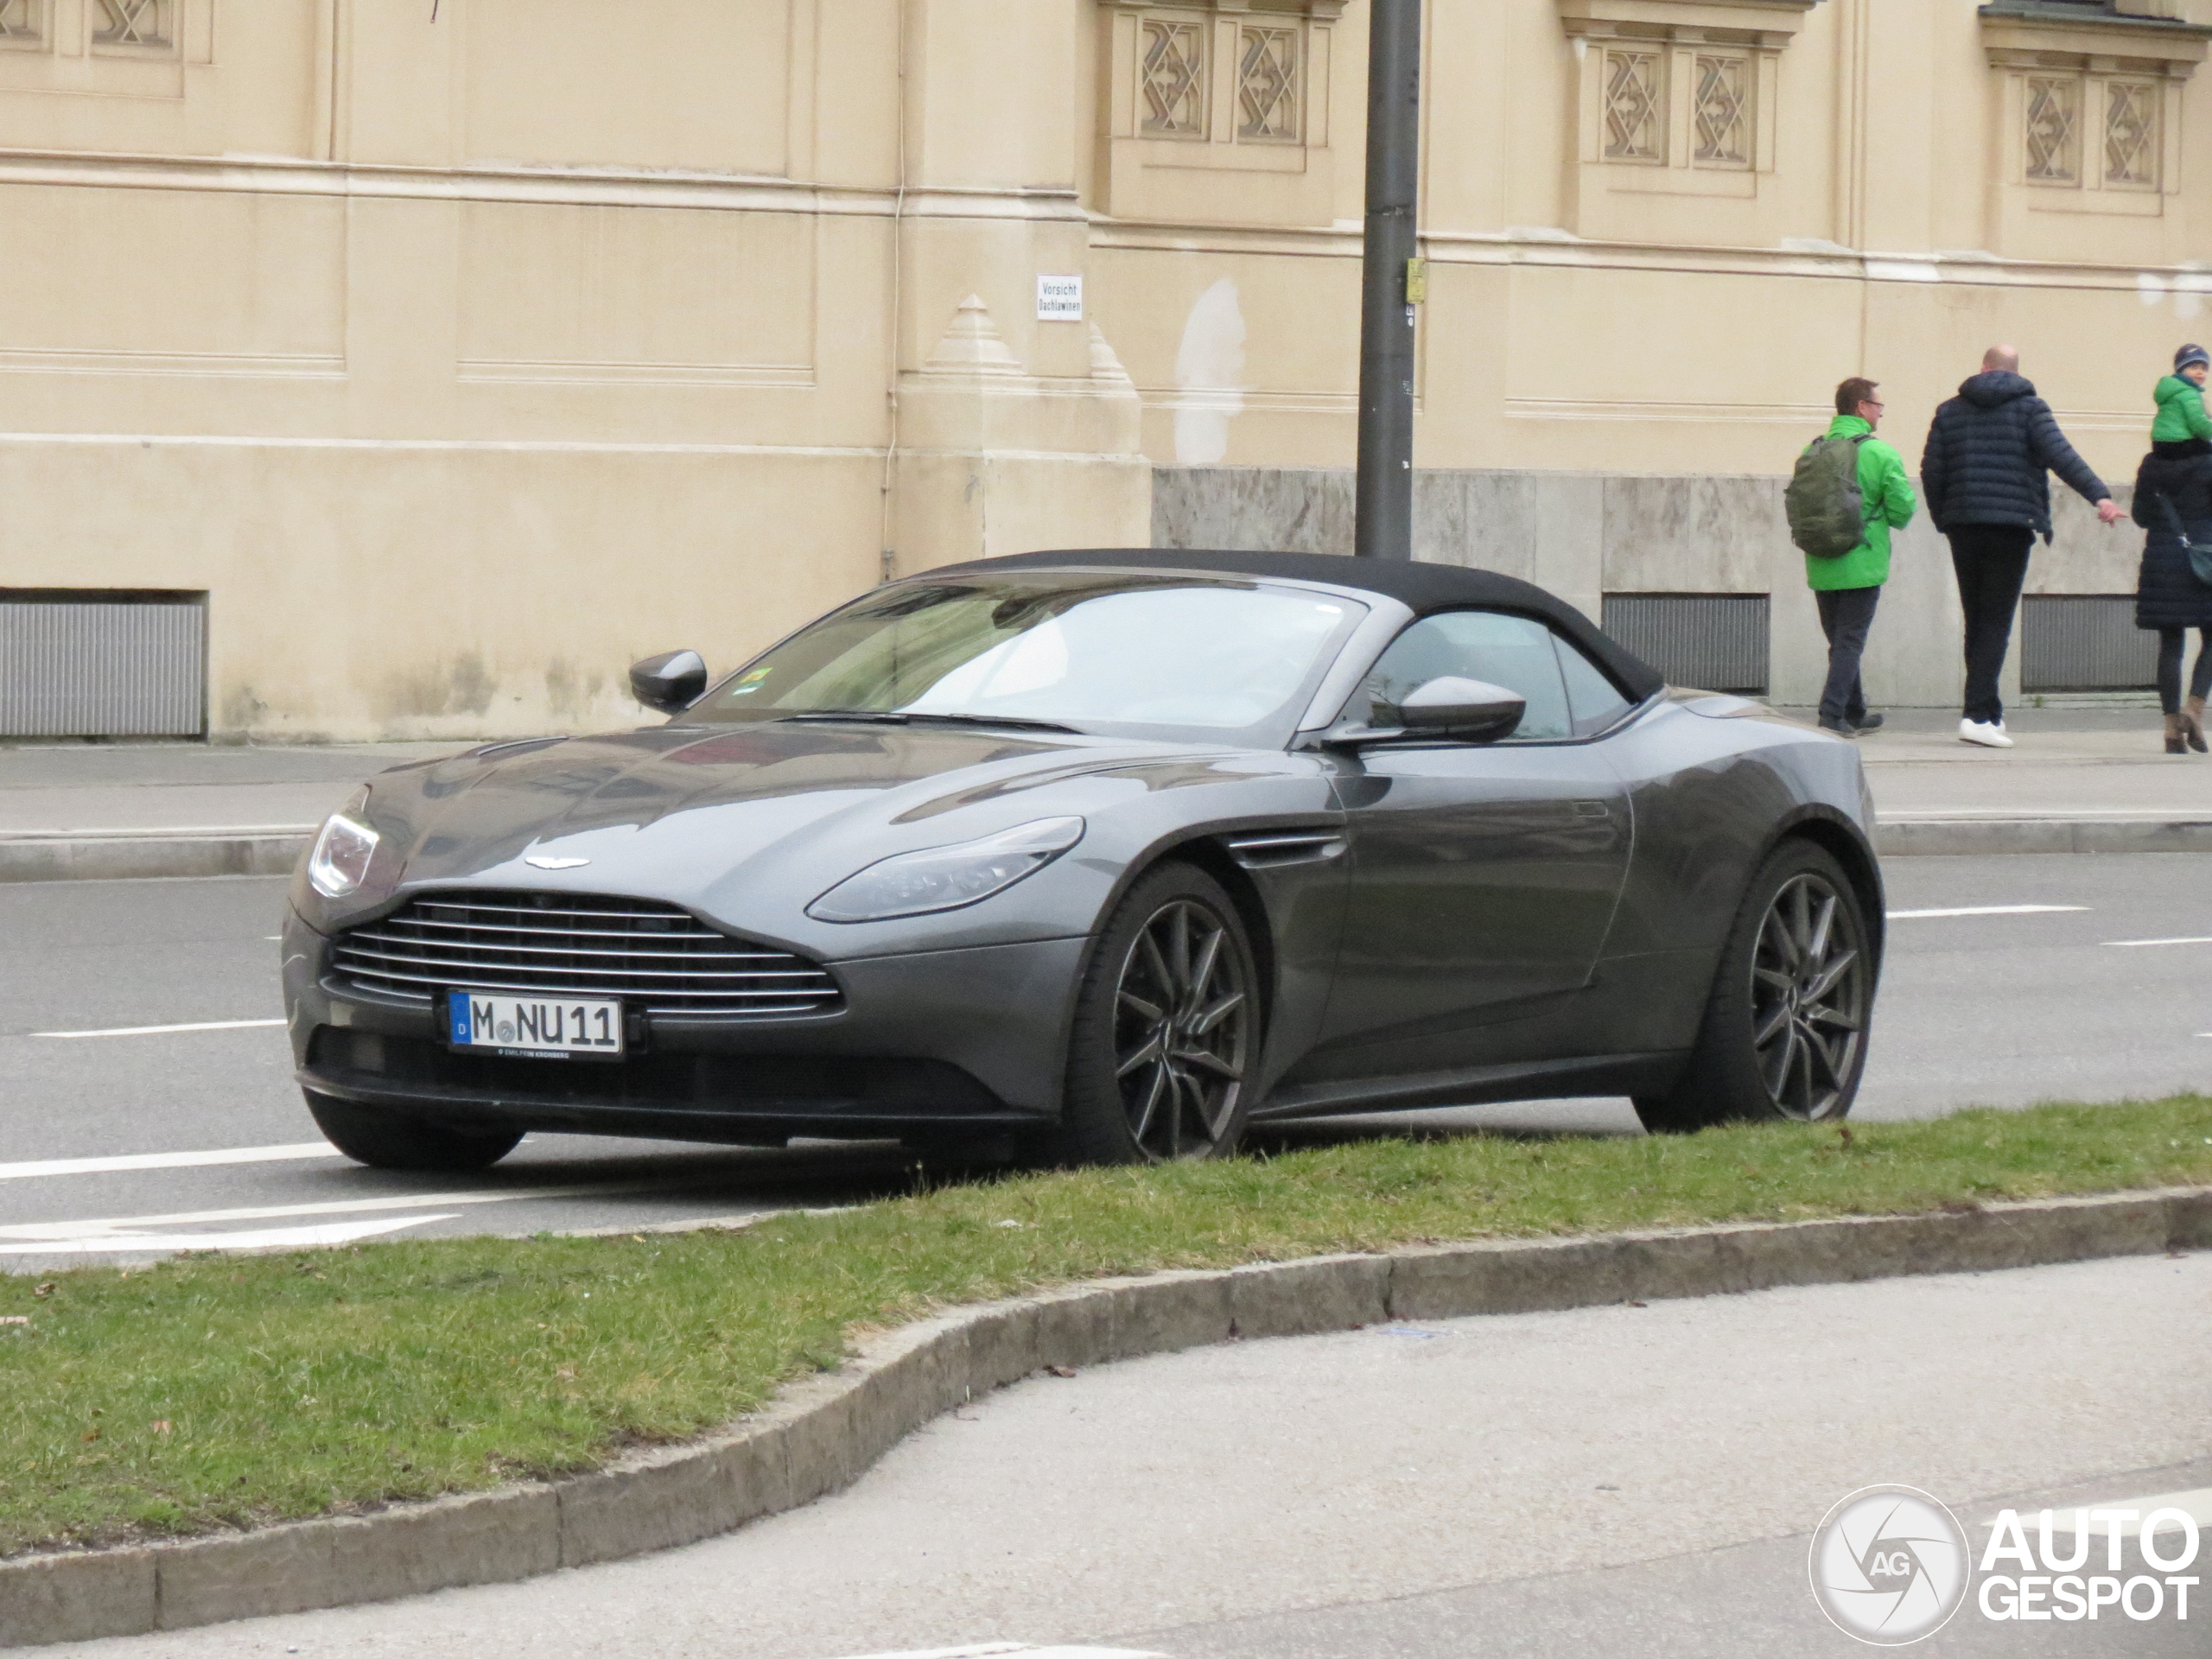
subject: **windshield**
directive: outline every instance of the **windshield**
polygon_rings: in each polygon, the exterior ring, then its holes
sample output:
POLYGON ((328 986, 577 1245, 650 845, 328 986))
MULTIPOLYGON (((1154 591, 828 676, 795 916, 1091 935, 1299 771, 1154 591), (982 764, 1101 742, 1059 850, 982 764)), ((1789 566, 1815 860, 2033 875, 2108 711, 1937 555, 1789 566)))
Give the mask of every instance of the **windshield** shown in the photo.
POLYGON ((1366 612, 1351 599, 1255 582, 1122 573, 1035 572, 899 584, 859 600, 776 646, 678 718, 686 722, 736 723, 837 716, 1041 724, 1089 734, 1274 745, 1286 741, 1340 643, 1366 612))

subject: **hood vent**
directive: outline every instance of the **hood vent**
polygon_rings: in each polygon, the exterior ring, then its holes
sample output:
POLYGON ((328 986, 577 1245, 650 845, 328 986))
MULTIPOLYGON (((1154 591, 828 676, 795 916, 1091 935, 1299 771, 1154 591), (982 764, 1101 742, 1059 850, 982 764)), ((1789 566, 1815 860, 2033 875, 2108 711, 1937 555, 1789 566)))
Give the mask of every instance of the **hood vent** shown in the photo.
POLYGON ((1303 829, 1288 828, 1243 833, 1224 837, 1224 843, 1236 862, 1249 871, 1331 860, 1342 855, 1347 847, 1343 830, 1334 826, 1303 829))

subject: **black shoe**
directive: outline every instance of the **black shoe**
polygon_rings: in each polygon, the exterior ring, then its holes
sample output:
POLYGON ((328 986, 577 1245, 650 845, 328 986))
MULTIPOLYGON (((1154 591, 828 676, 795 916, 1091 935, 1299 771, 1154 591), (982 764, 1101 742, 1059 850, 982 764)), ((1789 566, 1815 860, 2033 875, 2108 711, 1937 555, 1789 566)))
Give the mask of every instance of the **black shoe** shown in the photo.
POLYGON ((1820 728, 1842 738, 1855 739, 1859 736, 1860 728, 1847 721, 1821 716, 1818 722, 1820 728))
POLYGON ((1857 732, 1863 734, 1880 729, 1885 724, 1885 717, 1882 713, 1869 712, 1859 717, 1854 723, 1857 732))

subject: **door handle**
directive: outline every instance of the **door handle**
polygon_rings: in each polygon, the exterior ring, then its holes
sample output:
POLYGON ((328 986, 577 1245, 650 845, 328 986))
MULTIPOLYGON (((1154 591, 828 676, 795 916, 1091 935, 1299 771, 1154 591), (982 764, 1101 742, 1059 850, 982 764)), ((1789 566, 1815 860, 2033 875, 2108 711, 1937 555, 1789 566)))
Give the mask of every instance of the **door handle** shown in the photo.
POLYGON ((1612 808, 1607 801, 1584 799, 1572 802, 1573 810, 1578 817, 1594 819, 1609 818, 1612 814, 1612 808))

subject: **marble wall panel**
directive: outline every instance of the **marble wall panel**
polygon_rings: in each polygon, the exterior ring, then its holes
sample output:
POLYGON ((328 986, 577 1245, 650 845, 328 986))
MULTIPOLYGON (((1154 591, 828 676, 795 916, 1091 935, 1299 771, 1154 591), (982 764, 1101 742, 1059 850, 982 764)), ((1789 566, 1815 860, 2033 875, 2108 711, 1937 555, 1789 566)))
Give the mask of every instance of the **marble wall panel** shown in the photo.
MULTIPOLYGON (((1772 594, 1771 701, 1801 707, 1818 701, 1827 654, 1802 556, 1789 542, 1779 478, 1751 476, 1645 476, 1524 471, 1437 469, 1415 474, 1415 557, 1498 570, 1535 582, 1596 616, 1605 592, 1764 593, 1772 594)), ((1351 469, 1156 468, 1152 518, 1154 544, 1173 547, 1259 547, 1348 554, 1352 545, 1353 481, 1351 469)), ((1962 689, 1961 617, 1946 543, 1923 513, 1893 536, 1893 569, 1870 641, 1863 675, 1875 707, 1954 706, 1962 689)), ((2088 505, 2062 488, 2054 493, 2055 543, 2037 549, 2028 586, 2031 593, 2132 593, 2143 533, 2129 524, 2106 531, 2088 505)), ((2007 662, 2001 688, 2009 700, 2018 695, 2018 649, 2007 662)))

